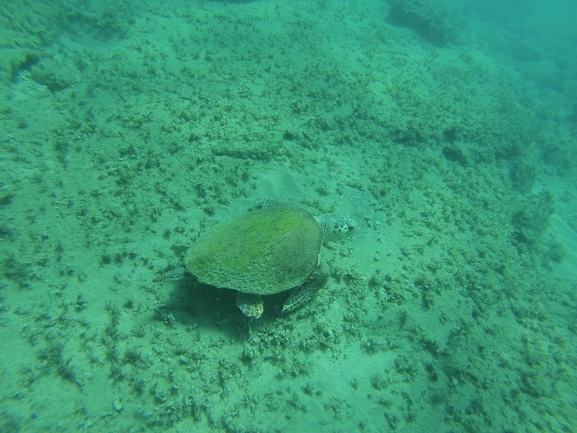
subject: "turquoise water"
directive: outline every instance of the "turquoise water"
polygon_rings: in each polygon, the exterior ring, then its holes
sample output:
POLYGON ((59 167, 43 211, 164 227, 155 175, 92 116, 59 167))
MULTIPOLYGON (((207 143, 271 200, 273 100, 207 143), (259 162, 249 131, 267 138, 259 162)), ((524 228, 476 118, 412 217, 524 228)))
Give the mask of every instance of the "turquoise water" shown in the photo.
POLYGON ((0 6, 0 432, 112 431, 214 432, 577 432, 576 290, 577 286, 577 52, 576 7, 570 2, 465 1, 379 0, 45 2, 17 0, 0 6), (216 224, 255 209, 261 199, 301 206, 315 215, 331 212, 350 216, 358 223, 352 237, 323 244, 320 255, 332 270, 329 282, 305 305, 287 315, 280 312, 290 292, 265 296, 262 318, 246 318, 236 306, 236 292, 200 284, 193 276, 152 281, 183 264, 187 248, 216 224))

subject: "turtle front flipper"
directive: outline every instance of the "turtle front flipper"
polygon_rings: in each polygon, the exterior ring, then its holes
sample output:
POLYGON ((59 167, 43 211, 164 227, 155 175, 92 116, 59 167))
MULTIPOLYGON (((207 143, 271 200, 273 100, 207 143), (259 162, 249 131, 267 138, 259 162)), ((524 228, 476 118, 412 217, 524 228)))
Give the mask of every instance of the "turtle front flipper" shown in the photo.
POLYGON ((259 295, 252 294, 240 292, 237 292, 236 305, 246 316, 251 317, 259 318, 262 314, 264 309, 262 297, 259 295))
POLYGON ((283 306, 282 313, 286 313, 294 310, 310 300, 328 281, 330 274, 330 269, 327 263, 320 261, 317 267, 303 284, 294 291, 285 302, 283 306))

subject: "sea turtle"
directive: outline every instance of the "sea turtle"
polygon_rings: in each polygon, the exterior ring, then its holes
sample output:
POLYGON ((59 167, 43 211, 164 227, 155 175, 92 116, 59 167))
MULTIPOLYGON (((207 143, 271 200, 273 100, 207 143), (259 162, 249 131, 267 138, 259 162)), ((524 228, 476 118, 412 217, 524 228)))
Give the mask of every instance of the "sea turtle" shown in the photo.
POLYGON ((185 261, 186 270, 197 277, 200 282, 219 288, 237 289, 237 305, 246 316, 261 317, 263 310, 262 295, 276 294, 290 289, 296 288, 284 304, 282 312, 288 312, 303 304, 325 285, 330 275, 330 270, 327 264, 319 259, 319 253, 323 240, 335 240, 348 235, 353 231, 356 225, 355 221, 349 217, 332 214, 313 216, 305 210, 297 207, 283 206, 279 207, 267 207, 242 215, 227 222, 219 223, 192 245, 188 251, 185 261))

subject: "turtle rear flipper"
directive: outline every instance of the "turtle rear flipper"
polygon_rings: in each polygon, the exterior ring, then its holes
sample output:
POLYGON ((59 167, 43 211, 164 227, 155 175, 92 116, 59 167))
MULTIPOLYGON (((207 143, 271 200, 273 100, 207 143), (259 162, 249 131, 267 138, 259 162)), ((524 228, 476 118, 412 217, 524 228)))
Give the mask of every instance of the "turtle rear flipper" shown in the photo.
POLYGON ((156 282, 160 282, 166 280, 179 280, 183 279, 186 274, 186 269, 183 267, 179 267, 170 270, 156 277, 151 281, 156 282))
POLYGON ((330 274, 330 269, 327 263, 320 261, 317 267, 303 284, 293 291, 293 292, 285 302, 283 306, 282 313, 286 313, 294 310, 310 300, 328 281, 330 274))
POLYGON ((251 317, 259 318, 262 314, 264 309, 263 306, 263 301, 261 295, 249 294, 250 293, 237 292, 236 305, 246 316, 251 317))

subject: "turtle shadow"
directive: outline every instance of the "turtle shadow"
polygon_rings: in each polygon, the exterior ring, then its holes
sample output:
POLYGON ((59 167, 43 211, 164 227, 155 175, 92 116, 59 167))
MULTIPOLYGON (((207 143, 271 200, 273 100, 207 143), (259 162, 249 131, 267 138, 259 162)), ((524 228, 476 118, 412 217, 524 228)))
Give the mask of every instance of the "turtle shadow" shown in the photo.
POLYGON ((187 276, 181 280, 173 282, 171 292, 168 296, 168 302, 165 303, 164 309, 171 314, 178 323, 191 326, 216 327, 218 321, 225 317, 232 321, 236 321, 241 318, 242 313, 238 310, 235 304, 236 295, 235 291, 226 289, 218 290, 211 286, 200 283, 195 277, 187 276))
POLYGON ((164 303, 159 312, 154 311, 156 318, 164 322, 169 322, 173 320, 184 326, 211 328, 221 330, 228 328, 231 333, 245 328, 250 321, 258 320, 258 324, 273 321, 286 316, 286 314, 282 314, 282 308, 291 291, 287 291, 271 295, 264 296, 265 311, 262 317, 258 319, 246 317, 236 305, 236 291, 231 289, 221 289, 199 282, 194 276, 188 275, 181 280, 172 282, 171 293, 167 296, 168 301, 164 303))

